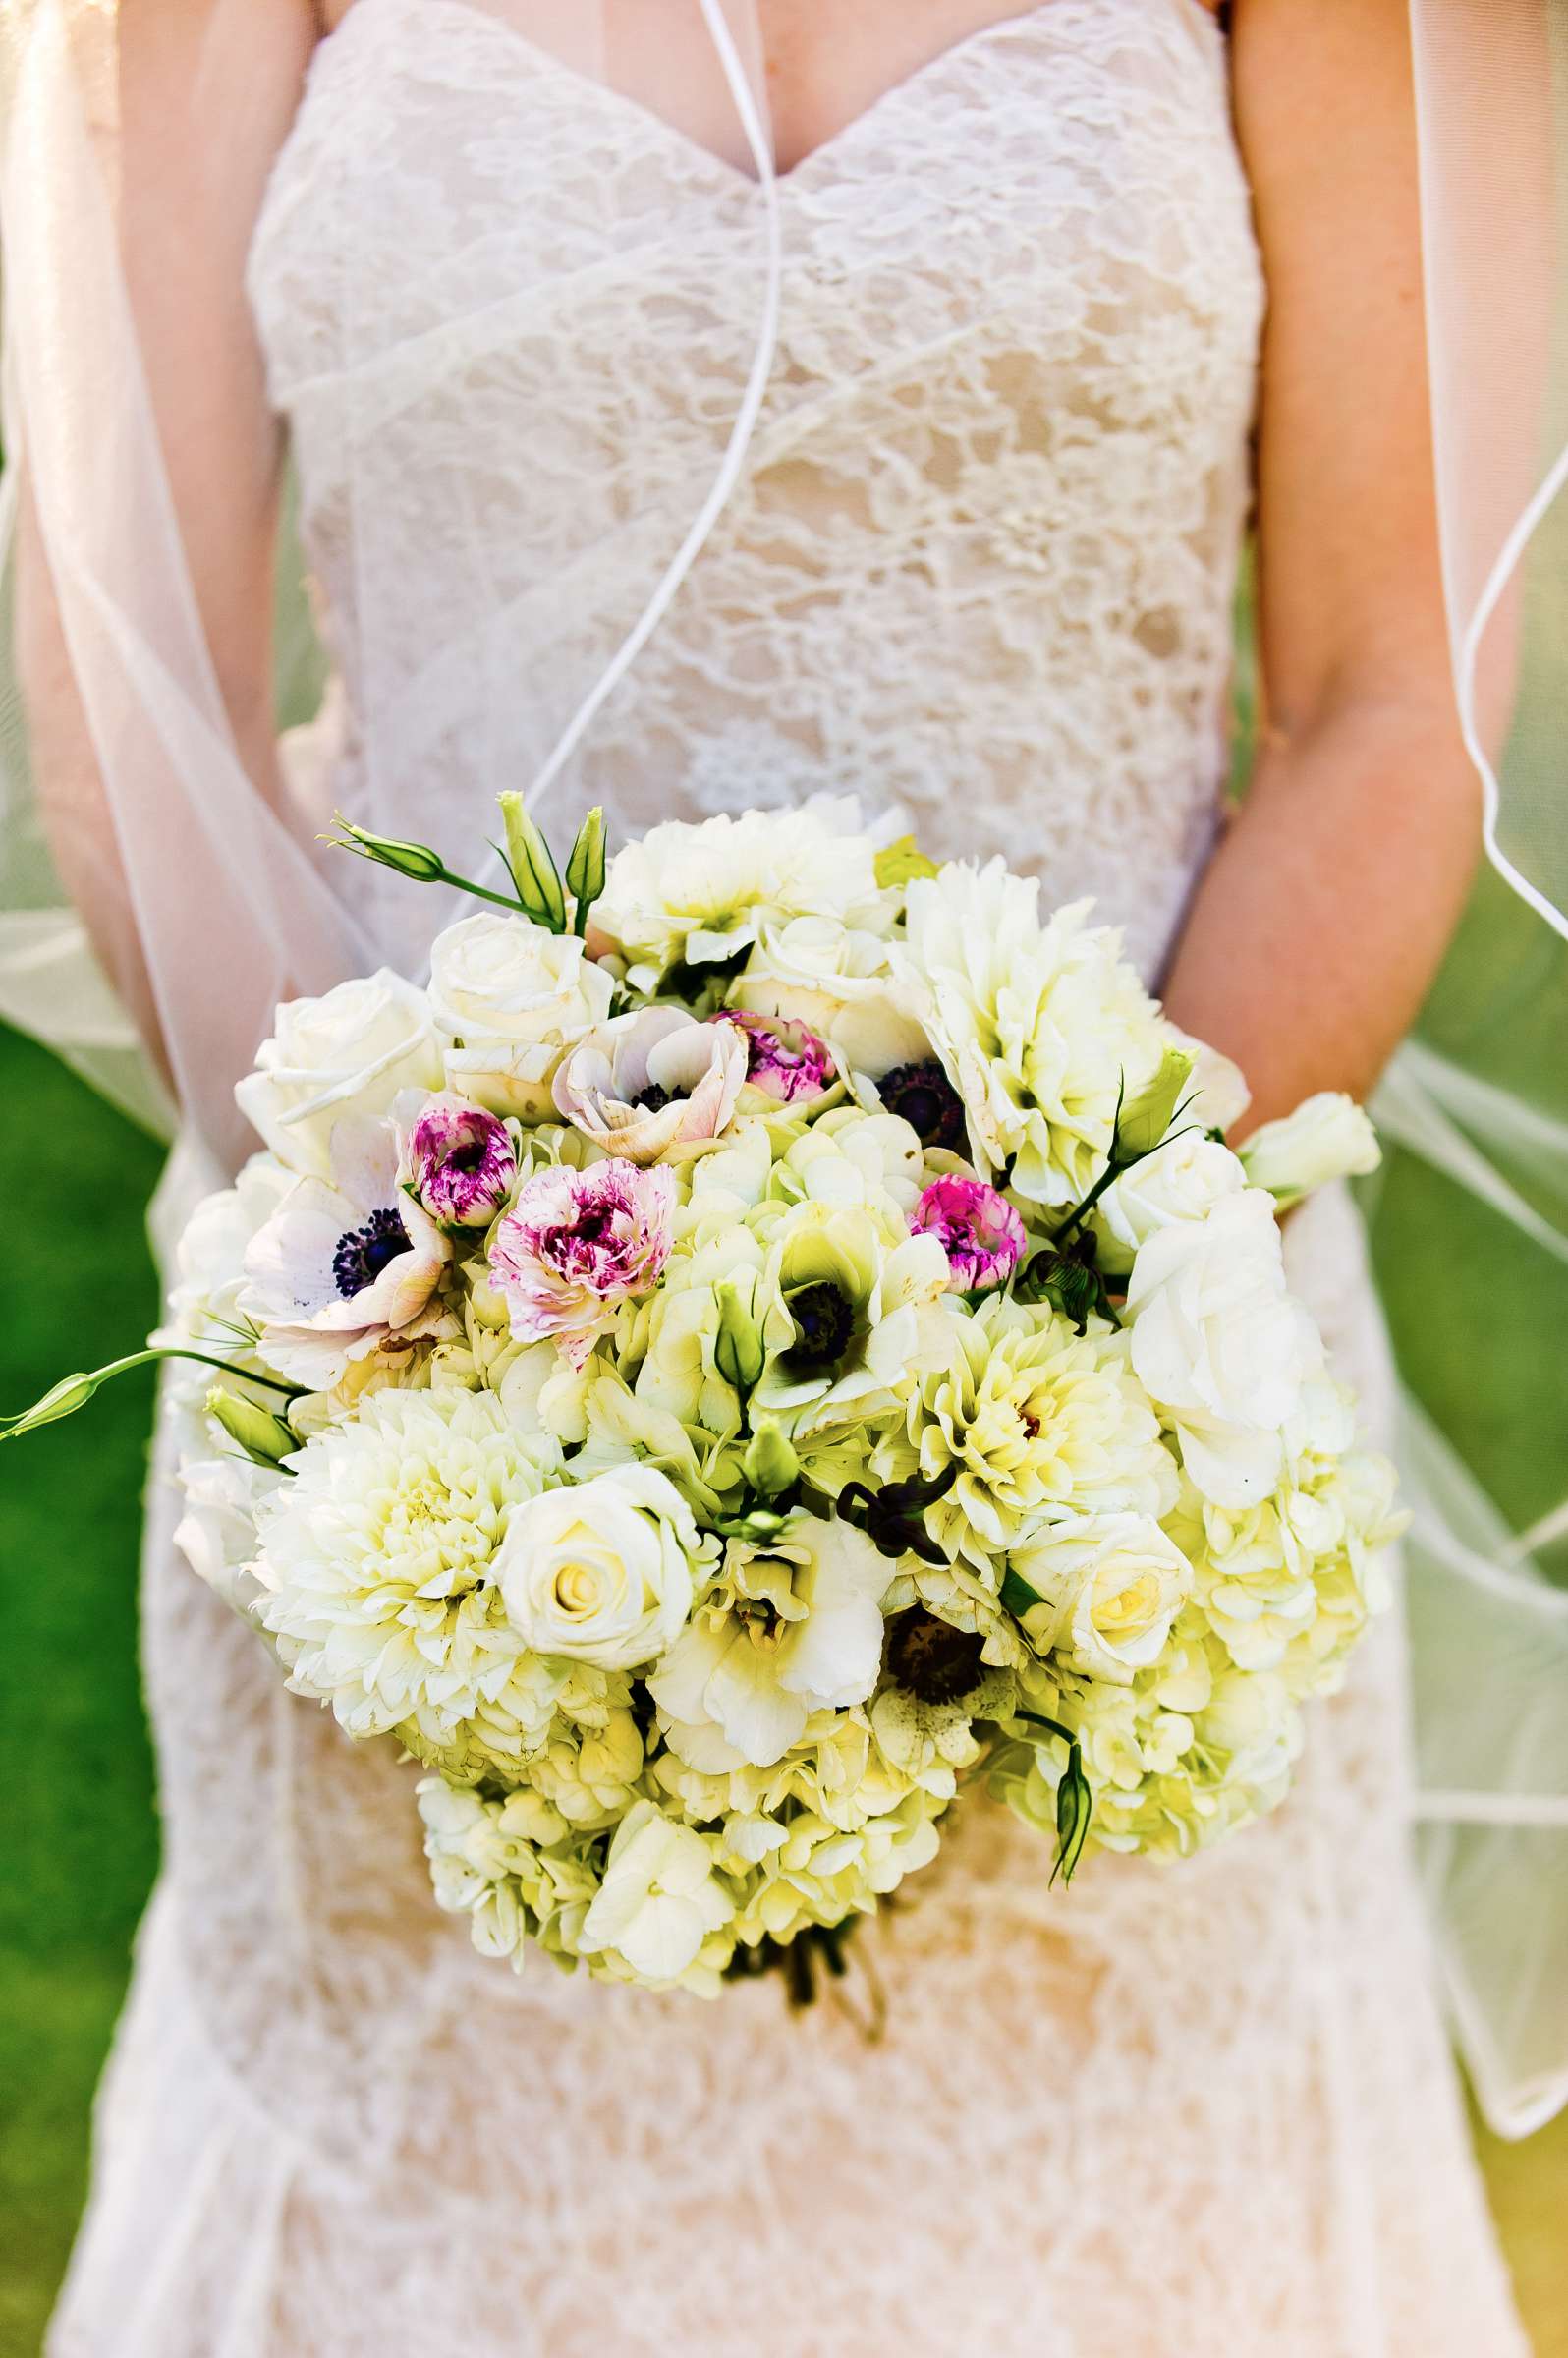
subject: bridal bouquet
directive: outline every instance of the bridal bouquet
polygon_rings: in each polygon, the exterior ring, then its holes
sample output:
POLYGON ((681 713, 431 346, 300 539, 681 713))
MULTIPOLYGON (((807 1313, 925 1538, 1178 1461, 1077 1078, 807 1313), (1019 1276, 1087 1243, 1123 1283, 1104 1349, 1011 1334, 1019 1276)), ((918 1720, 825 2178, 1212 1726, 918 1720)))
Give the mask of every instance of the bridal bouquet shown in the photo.
MULTIPOLYGON (((182 1360, 184 1552, 267 1639, 293 1692, 329 1708, 351 1738, 389 1738, 413 1757, 436 1900, 468 1918, 476 1946, 520 1968, 531 1943, 606 1979, 714 1993, 726 1978, 780 1963, 800 1993, 857 1920, 935 1856, 956 1796, 980 1781, 1043 1835, 1042 1863, 1069 1879, 1087 1848, 1190 1855, 1280 1801, 1302 1739, 1301 1702, 1334 1685, 1375 1600, 1375 1551, 1398 1528, 1389 1466, 1356 1447, 1353 1405, 1283 1275, 1276 1207, 1377 1153, 1349 1100, 1318 1097, 1234 1154, 1222 1140, 1247 1100, 1238 1073, 1170 1024, 1083 903, 1041 915, 1037 885, 992 863, 931 866, 908 840, 879 848, 847 804, 657 827, 607 863, 595 813, 560 874, 517 798, 503 797, 511 895, 464 883, 432 850, 345 829, 348 849, 484 904, 437 937, 423 989, 386 971, 284 1007, 238 1097, 265 1147, 189 1224, 163 1355, 182 1360)), ((14 1432, 81 1406, 110 1370, 61 1383, 14 1432)))

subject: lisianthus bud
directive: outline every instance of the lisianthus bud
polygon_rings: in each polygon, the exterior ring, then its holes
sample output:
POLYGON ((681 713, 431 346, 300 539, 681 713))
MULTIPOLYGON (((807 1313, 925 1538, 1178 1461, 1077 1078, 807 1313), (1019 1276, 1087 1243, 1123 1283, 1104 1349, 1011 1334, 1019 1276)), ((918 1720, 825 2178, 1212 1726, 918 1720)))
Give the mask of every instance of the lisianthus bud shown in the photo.
POLYGON ((968 1292, 1004 1285, 1017 1266, 1028 1241, 1022 1216, 997 1190, 979 1180, 946 1174, 924 1190, 910 1222, 915 1232, 935 1234, 947 1254, 950 1269, 949 1290, 968 1292))
POLYGON ((254 1463, 277 1466, 300 1449, 301 1441, 290 1426, 282 1419, 249 1399, 220 1387, 215 1387, 207 1394, 206 1410, 254 1463))
POLYGON ((1238 1149, 1250 1184, 1269 1191, 1283 1207, 1338 1178, 1366 1175, 1378 1167, 1381 1153, 1373 1127, 1364 1110, 1343 1093, 1323 1092, 1307 1098, 1290 1116, 1261 1125, 1238 1149))
POLYGON ((798 1454, 775 1419, 767 1418, 759 1421, 746 1451, 743 1468, 748 1483, 764 1496, 775 1496, 790 1488, 798 1478, 800 1470, 798 1454))
POLYGON ((59 1380, 29 1409, 15 1417, 5 1420, 3 1437, 13 1438, 73 1414, 92 1399, 101 1376, 95 1374, 75 1374, 59 1380))
POLYGON ((1184 1090, 1194 1071, 1195 1056, 1183 1048, 1166 1046, 1155 1074, 1140 1091, 1123 1101, 1117 1124, 1116 1141, 1119 1160, 1124 1161, 1149 1153, 1164 1140, 1184 1090))
POLYGON ((566 884, 576 903, 577 929, 584 932, 588 912, 603 892, 606 872, 604 820, 602 808, 595 806, 586 815, 567 861, 566 884))
POLYGON ((517 1154, 505 1123, 494 1115, 449 1095, 430 1099, 415 1123, 404 1152, 409 1184, 420 1204, 441 1226, 463 1228, 484 1227, 505 1205, 517 1177, 517 1154))
POLYGON ((714 1342, 714 1365, 720 1376, 740 1393, 749 1393, 759 1380, 765 1364, 765 1350, 755 1317, 755 1278, 744 1282, 728 1278, 715 1287, 714 1298, 720 1320, 714 1342))
POLYGON ((748 1052, 747 1085, 784 1104, 818 1095, 833 1086, 837 1078, 831 1054, 824 1042, 804 1025, 782 1017, 766 1017, 743 1011, 724 1010, 708 1019, 711 1023, 734 1026, 744 1034, 748 1052))
POLYGON ((522 908, 528 917, 552 932, 566 931, 565 898, 560 876, 544 837, 527 811, 522 796, 511 791, 499 797, 505 834, 507 860, 522 908))
POLYGON ((432 847, 419 842, 385 837, 357 825, 338 814, 335 822, 343 832, 334 847, 352 851, 414 881, 436 882, 443 880, 448 872, 440 856, 432 847))

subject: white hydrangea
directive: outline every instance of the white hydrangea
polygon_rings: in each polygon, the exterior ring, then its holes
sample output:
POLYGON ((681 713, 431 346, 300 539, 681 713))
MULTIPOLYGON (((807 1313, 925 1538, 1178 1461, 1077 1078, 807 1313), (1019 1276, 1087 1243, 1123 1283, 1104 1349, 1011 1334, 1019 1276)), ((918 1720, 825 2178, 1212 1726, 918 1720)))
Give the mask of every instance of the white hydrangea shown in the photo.
POLYGON ((693 1968, 709 1937, 731 1923, 734 1902, 718 1879, 714 1838, 667 1818, 652 1801, 641 1800, 622 1819, 609 1848, 599 1891, 588 1909, 579 1937, 579 1951, 586 1956, 607 1951, 620 1958, 638 1980, 653 1987, 678 1986, 693 1968))

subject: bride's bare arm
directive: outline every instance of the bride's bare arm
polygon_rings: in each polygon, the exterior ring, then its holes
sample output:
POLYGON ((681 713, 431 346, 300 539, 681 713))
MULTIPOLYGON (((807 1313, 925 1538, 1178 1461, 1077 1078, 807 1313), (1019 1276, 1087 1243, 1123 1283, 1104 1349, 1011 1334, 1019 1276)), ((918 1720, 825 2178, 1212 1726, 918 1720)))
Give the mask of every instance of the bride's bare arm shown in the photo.
MULTIPOLYGON (((281 457, 243 284, 245 258, 270 164, 295 111, 317 22, 309 0, 122 0, 120 12, 120 132, 118 165, 124 266, 196 598, 241 758, 264 792, 272 782, 270 602, 281 457)), ((64 881, 83 912, 99 956, 149 1039, 157 1031, 113 843, 93 742, 71 670, 35 514, 24 491, 18 538, 18 656, 42 812, 64 881)))
POLYGON ((1200 889, 1165 987, 1172 1015, 1239 1059, 1256 1090, 1250 1122, 1281 1113, 1316 1088, 1367 1091, 1417 1011, 1464 902, 1480 845, 1479 788, 1460 741, 1450 686, 1431 482, 1414 128, 1405 0, 1239 0, 1234 34, 1238 122, 1271 291, 1262 364, 1259 481, 1260 637, 1266 727, 1250 791, 1200 889))

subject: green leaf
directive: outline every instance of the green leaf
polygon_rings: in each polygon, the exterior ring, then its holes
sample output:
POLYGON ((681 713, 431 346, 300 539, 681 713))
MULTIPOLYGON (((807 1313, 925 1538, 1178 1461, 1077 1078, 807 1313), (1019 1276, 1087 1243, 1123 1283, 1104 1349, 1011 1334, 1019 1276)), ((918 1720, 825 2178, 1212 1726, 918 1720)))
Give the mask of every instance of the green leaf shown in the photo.
POLYGON ((875 855, 874 873, 877 886, 883 889, 905 886, 912 881, 935 877, 939 871, 937 865, 921 852, 914 836, 909 833, 883 849, 875 855))
POLYGON ((528 813, 522 795, 508 791, 499 797, 506 841, 506 858, 524 914, 554 933, 566 932, 565 896, 560 875, 545 839, 528 813))
MULTIPOLYGON (((1033 1257, 1014 1292, 1024 1302, 1047 1302, 1072 1323, 1077 1333, 1085 1334, 1092 1310, 1110 1316, 1101 1280, 1091 1256, 1087 1259, 1076 1249, 1065 1253, 1048 1247, 1033 1257)), ((1092 1240, 1079 1239, 1080 1244, 1092 1240)))
POLYGON ((580 934, 586 932, 588 913, 603 891, 606 871, 604 819, 601 807, 593 807, 584 819, 567 862, 565 876, 566 886, 575 901, 575 926, 580 934))
POLYGON ((1045 1602, 1040 1595, 1010 1568, 1004 1575, 999 1592, 1000 1600, 1005 1609, 1021 1620, 1028 1611, 1045 1602))

